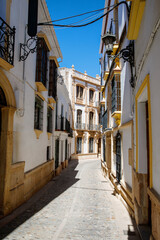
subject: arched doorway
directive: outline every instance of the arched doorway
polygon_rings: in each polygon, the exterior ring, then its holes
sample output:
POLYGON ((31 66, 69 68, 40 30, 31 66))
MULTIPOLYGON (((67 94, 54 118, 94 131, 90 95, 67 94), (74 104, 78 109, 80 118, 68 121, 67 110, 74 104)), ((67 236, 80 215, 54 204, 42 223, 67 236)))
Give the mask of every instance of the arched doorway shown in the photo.
POLYGON ((1 134, 2 125, 1 127, 2 124, 2 108, 8 105, 7 104, 7 103, 5 95, 3 90, 0 86, 0 136, 1 134))
POLYGON ((16 108, 16 103, 14 93, 11 85, 8 79, 2 70, 0 68, 0 214, 4 215, 9 212, 11 208, 10 203, 10 184, 11 170, 13 151, 13 121, 14 115, 16 108))

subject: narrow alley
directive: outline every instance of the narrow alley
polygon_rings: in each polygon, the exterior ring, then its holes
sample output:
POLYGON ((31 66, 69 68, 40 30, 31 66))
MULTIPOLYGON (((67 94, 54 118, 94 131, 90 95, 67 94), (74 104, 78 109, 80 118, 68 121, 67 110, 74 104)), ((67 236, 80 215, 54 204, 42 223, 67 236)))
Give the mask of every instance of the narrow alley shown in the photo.
POLYGON ((64 169, 60 176, 54 178, 27 202, 6 218, 0 221, 0 239, 16 240, 23 239, 32 239, 73 240, 100 240, 102 239, 107 240, 111 239, 116 240, 136 240, 140 239, 131 219, 126 209, 120 200, 113 193, 113 189, 107 179, 102 176, 102 174, 99 160, 71 160, 69 164, 68 168, 64 169))

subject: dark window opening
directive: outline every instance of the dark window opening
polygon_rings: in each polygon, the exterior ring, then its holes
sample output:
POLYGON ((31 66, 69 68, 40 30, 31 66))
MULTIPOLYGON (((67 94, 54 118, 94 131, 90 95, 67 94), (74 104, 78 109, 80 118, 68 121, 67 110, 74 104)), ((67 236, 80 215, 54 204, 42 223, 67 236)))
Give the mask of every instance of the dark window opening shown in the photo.
POLYGON ((77 154, 81 153, 82 151, 82 139, 83 138, 79 137, 77 139, 77 154))
POLYGON ((38 40, 37 53, 36 71, 36 82, 41 82, 46 88, 47 78, 47 71, 48 55, 48 48, 43 38, 39 38, 38 40))
POLYGON ((35 108, 34 123, 34 129, 43 130, 43 102, 37 95, 35 98, 35 108))
POLYGON ((93 138, 90 138, 89 141, 89 153, 93 153, 93 138))
POLYGON ((47 132, 53 133, 52 132, 52 110, 49 106, 47 109, 47 132))

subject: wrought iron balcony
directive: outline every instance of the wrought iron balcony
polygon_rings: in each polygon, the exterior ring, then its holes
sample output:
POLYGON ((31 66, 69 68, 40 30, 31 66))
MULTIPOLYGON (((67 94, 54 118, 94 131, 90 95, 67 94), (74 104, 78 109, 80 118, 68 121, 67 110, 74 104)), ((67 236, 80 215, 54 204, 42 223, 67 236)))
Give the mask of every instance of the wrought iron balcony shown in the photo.
POLYGON ((80 123, 76 122, 75 125, 75 129, 84 130, 86 129, 86 124, 84 123, 80 123))
POLYGON ((56 121, 56 130, 63 131, 65 130, 64 121, 64 117, 61 116, 57 116, 56 121))
POLYGON ((88 125, 87 129, 93 131, 100 131, 100 127, 102 127, 100 125, 92 124, 88 124, 88 125))
POLYGON ((100 106, 100 102, 99 101, 95 101, 95 107, 99 107, 100 106))
POLYGON ((11 28, 0 16, 0 57, 10 64, 13 65, 14 63, 14 52, 15 34, 15 27, 11 28))

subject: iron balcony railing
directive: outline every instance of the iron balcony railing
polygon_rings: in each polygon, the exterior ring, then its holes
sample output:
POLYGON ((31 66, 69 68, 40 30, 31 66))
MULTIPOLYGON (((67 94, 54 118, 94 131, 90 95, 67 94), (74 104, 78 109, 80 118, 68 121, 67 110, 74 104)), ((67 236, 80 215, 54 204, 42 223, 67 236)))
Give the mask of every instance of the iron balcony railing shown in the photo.
POLYGON ((68 131, 66 132, 70 134, 67 136, 72 137, 73 137, 73 131, 71 127, 70 126, 70 121, 69 123, 68 119, 66 119, 66 125, 65 130, 68 131))
POLYGON ((100 125, 92 124, 88 124, 87 127, 88 130, 96 131, 100 131, 100 127, 102 127, 100 125))
POLYGON ((67 132, 69 137, 73 137, 73 131, 71 127, 70 126, 70 122, 64 117, 63 117, 60 115, 61 116, 57 116, 56 122, 56 126, 55 128, 56 128, 55 130, 61 131, 65 131, 67 132))
POLYGON ((56 123, 56 130, 62 131, 66 130, 63 128, 65 127, 64 124, 64 116, 63 118, 60 114, 60 116, 57 116, 56 123))
POLYGON ((0 57, 4 59, 7 62, 12 65, 14 64, 14 53, 15 35, 15 27, 11 28, 0 16, 0 57))
POLYGON ((100 131, 101 126, 100 125, 92 124, 79 123, 75 123, 75 129, 82 130, 89 130, 96 131, 100 131))
POLYGON ((86 129, 86 124, 84 123, 80 123, 76 122, 75 125, 75 129, 84 130, 86 129))
POLYGON ((99 101, 95 101, 95 107, 99 107, 100 106, 100 102, 99 101))

